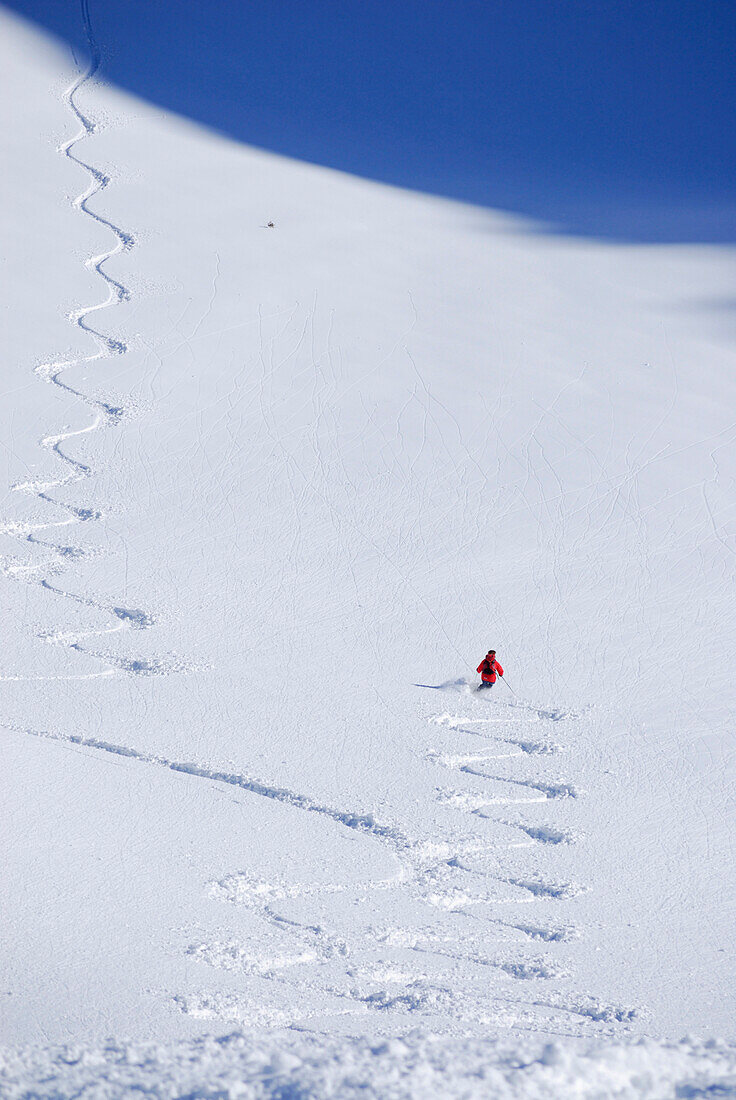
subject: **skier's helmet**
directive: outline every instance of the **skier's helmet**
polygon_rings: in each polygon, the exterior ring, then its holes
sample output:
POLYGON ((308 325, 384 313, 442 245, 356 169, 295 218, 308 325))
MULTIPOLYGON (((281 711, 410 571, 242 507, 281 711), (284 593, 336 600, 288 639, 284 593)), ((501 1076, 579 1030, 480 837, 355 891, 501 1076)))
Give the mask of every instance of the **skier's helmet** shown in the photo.
POLYGON ((496 652, 495 650, 491 649, 488 652, 488 656, 495 656, 496 652))

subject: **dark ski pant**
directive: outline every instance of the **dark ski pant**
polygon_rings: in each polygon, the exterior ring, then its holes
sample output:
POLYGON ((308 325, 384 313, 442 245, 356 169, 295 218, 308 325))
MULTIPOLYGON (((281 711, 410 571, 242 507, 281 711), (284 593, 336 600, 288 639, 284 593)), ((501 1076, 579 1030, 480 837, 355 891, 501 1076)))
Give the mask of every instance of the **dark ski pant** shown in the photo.
POLYGON ((495 686, 493 682, 486 681, 482 681, 480 685, 479 684, 475 691, 481 691, 485 689, 489 689, 495 686))

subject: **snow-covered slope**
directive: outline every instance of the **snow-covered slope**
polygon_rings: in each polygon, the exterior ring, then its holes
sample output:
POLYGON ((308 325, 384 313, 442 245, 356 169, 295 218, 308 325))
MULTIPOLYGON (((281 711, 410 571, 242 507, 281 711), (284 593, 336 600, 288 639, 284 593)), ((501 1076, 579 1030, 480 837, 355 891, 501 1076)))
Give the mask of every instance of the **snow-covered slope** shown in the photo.
MULTIPOLYGON (((353 1041, 421 1032, 448 1040, 523 1032, 559 1037, 571 1059, 577 1042, 696 1033, 734 1038, 733 714, 735 346, 721 303, 730 297, 735 257, 728 249, 614 246, 562 239, 494 213, 394 190, 243 148, 89 80, 36 32, 3 13, 4 288, 2 577, 5 643, 0 661, 4 840, 1 1029, 4 1043, 177 1040, 244 1027, 279 1054, 291 1026, 346 1044, 335 1064, 363 1064, 353 1041), (489 697, 471 694, 475 665, 493 645, 509 676, 489 697)), ((472 1064, 478 1045, 445 1058, 449 1076, 472 1064)), ((677 1048, 683 1064, 726 1065, 693 1048, 677 1048)))

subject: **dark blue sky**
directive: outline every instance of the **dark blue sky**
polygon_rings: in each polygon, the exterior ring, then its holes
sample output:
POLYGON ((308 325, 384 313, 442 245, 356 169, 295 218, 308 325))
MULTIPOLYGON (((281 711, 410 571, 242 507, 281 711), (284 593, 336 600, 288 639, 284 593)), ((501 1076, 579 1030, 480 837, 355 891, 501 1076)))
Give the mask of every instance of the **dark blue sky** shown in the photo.
MULTIPOLYGON (((90 17, 108 78, 125 88, 250 144, 372 178, 521 213, 555 223, 563 231, 632 240, 736 241, 736 0, 89 0, 90 17)), ((85 41, 79 0, 9 0, 6 5, 75 44, 85 41)))

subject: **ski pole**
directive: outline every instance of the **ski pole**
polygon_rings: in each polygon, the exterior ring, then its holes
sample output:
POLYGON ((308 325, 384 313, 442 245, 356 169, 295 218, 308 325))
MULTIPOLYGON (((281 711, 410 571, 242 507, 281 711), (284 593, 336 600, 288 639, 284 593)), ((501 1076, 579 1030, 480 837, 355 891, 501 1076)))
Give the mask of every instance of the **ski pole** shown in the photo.
POLYGON ((504 676, 499 673, 499 675, 502 680, 506 685, 515 697, 518 698, 518 696, 514 690, 511 687, 506 680, 504 676))

